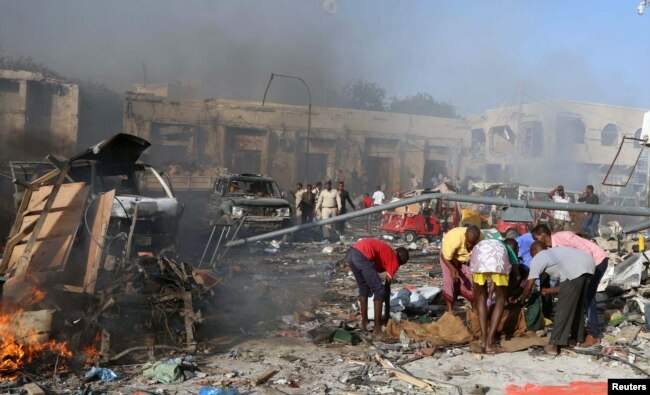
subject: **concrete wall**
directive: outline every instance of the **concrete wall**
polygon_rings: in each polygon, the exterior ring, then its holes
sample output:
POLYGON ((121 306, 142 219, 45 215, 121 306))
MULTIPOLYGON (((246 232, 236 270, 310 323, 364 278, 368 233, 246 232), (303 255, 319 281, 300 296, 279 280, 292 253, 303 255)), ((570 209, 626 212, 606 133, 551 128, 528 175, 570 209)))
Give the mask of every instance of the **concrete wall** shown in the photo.
POLYGON ((155 152, 151 160, 167 166, 173 162, 193 161, 198 166, 225 167, 234 172, 238 171, 237 166, 247 159, 259 162, 260 172, 275 177, 284 188, 292 187, 296 181, 311 182, 328 179, 345 180, 349 188, 357 192, 372 191, 378 183, 389 192, 408 188, 410 175, 414 173, 421 182, 426 172, 426 159, 439 159, 448 164, 446 172, 450 177, 463 176, 460 158, 470 144, 471 137, 467 123, 463 120, 355 110, 317 107, 313 108, 309 141, 309 176, 305 175, 305 162, 308 115, 305 107, 269 104, 263 107, 258 103, 216 99, 200 101, 167 99, 146 95, 127 93, 125 102, 124 131, 138 135, 151 141, 154 146, 160 143, 170 146, 183 139, 180 135, 175 142, 167 141, 154 131, 162 124, 190 128, 203 143, 198 145, 189 140, 184 140, 186 157, 156 157, 155 152))
POLYGON ((23 71, 0 70, 0 136, 2 159, 9 160, 42 159, 42 155, 49 153, 67 156, 75 152, 78 131, 79 91, 78 85, 66 83, 62 81, 44 78, 42 74, 23 71))

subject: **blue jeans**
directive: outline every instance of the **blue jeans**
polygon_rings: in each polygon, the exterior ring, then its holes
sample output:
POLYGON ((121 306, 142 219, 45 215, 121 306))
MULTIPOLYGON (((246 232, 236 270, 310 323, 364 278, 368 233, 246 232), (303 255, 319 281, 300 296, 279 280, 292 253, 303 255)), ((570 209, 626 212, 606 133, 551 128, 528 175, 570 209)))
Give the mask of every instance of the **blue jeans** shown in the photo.
POLYGON ((600 214, 591 214, 586 217, 583 221, 581 227, 583 231, 590 237, 595 237, 598 225, 600 218, 600 214))
POLYGON ((598 317, 598 312, 596 298, 597 288, 608 266, 608 258, 605 258, 601 263, 597 265, 593 276, 587 287, 585 299, 585 309, 587 312, 589 331, 590 335, 597 338, 601 335, 598 317))

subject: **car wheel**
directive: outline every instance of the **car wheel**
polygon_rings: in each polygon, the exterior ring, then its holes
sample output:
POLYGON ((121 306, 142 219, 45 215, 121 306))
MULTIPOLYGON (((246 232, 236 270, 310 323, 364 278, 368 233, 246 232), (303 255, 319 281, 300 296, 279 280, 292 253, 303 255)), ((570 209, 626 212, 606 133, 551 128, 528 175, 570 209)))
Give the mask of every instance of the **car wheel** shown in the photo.
POLYGON ((417 236, 414 232, 410 231, 408 231, 404 233, 403 237, 406 242, 410 243, 414 242, 417 238, 417 236))
POLYGON ((518 232, 517 231, 513 229, 509 229, 505 234, 505 238, 516 238, 520 236, 518 232))

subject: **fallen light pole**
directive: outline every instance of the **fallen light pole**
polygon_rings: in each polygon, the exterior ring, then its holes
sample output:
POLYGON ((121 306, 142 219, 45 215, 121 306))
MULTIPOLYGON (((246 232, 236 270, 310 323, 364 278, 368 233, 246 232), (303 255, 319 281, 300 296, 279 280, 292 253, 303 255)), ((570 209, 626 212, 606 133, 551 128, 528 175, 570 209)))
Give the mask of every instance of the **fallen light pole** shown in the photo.
POLYGON ((234 240, 225 245, 229 247, 248 243, 271 239, 304 230, 361 217, 379 212, 413 204, 433 199, 470 203, 494 205, 504 207, 512 207, 536 209, 587 212, 601 214, 627 215, 634 216, 650 216, 650 208, 640 207, 628 207, 600 205, 561 203, 485 197, 440 193, 431 193, 405 199, 373 207, 310 223, 295 226, 271 232, 242 239, 234 240))
POLYGON ((622 229, 622 233, 627 234, 642 231, 647 229, 650 228, 650 220, 645 220, 640 222, 628 225, 622 229))

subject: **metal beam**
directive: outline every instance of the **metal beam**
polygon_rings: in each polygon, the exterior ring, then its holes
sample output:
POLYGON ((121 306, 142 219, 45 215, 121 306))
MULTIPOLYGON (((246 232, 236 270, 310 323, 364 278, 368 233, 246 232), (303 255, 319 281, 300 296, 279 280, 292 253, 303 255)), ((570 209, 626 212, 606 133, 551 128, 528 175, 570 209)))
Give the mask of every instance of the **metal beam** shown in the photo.
POLYGON ((632 233, 644 230, 650 228, 650 220, 645 220, 640 222, 632 224, 627 226, 622 229, 622 233, 629 234, 627 233, 632 233))
POLYGON ((486 197, 452 194, 432 193, 404 199, 386 204, 348 213, 316 222, 299 225, 243 239, 233 240, 225 245, 230 247, 248 243, 271 239, 300 231, 368 215, 432 199, 437 199, 460 202, 494 205, 504 207, 517 207, 535 209, 570 211, 635 216, 650 216, 650 208, 581 204, 548 202, 486 197))

